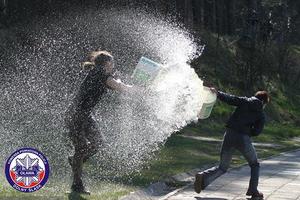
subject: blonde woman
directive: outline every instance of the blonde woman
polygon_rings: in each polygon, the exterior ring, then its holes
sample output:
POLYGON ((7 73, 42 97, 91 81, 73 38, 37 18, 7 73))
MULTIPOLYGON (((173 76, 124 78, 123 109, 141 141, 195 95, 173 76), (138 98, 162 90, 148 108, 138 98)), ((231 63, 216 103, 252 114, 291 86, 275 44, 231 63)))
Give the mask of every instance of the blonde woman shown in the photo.
POLYGON ((83 69, 88 71, 88 72, 78 91, 72 103, 69 107, 66 117, 66 123, 69 130, 69 135, 75 149, 75 154, 69 157, 69 164, 71 165, 73 174, 73 180, 71 188, 72 192, 76 192, 80 193, 89 194, 84 187, 82 180, 82 173, 83 163, 97 152, 98 148, 102 141, 102 137, 97 127, 96 122, 93 117, 92 112, 94 108, 101 98, 106 92, 109 89, 125 92, 133 91, 133 87, 125 84, 113 77, 114 65, 113 56, 106 51, 95 51, 90 53, 88 58, 88 62, 84 62, 82 65, 83 69))

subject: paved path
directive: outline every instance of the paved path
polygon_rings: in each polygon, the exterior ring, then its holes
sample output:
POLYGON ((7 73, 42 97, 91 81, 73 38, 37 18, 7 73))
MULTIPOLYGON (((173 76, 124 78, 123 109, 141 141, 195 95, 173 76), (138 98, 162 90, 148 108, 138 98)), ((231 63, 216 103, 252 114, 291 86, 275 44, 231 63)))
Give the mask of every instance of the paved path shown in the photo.
MULTIPOLYGON (((223 139, 218 139, 210 137, 197 136, 181 135, 180 135, 181 137, 193 139, 201 141, 211 142, 215 142, 222 143, 223 139)), ((252 144, 256 147, 263 147, 276 148, 280 148, 281 146, 281 145, 270 143, 260 143, 262 142, 258 143, 254 142, 252 144)), ((294 138, 294 140, 300 142, 300 138, 294 138)))
MULTIPOLYGON (((300 200, 300 150, 292 152, 284 153, 279 156, 261 162, 261 167, 259 188, 264 194, 266 200, 300 200)), ((168 200, 242 200, 246 199, 245 193, 247 189, 250 173, 250 169, 247 165, 243 167, 231 170, 226 174, 222 176, 214 182, 199 194, 195 193, 192 186, 186 188, 170 197, 166 198, 168 200)))

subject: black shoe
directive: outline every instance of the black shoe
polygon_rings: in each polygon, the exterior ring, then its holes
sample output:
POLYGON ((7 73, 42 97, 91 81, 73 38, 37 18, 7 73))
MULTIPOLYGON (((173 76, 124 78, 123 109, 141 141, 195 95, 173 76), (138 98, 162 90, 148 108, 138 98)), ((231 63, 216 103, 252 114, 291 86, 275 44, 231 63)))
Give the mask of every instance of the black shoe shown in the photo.
POLYGON ((86 190, 82 183, 80 184, 73 184, 71 187, 71 191, 77 193, 83 194, 86 195, 90 195, 90 192, 86 190))
POLYGON ((197 173, 195 176, 194 189, 196 193, 200 193, 203 188, 202 189, 203 177, 203 173, 197 173))
POLYGON ((251 196, 251 200, 263 200, 264 198, 264 196, 262 192, 257 191, 253 192, 249 190, 248 190, 246 194, 247 196, 251 196))

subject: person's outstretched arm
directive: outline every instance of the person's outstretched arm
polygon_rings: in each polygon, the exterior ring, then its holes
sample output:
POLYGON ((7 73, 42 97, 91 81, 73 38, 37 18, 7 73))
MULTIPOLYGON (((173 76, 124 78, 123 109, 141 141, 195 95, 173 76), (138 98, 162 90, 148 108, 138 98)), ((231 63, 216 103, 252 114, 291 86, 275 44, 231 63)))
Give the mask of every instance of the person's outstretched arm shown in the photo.
POLYGON ((248 98, 246 97, 241 97, 233 95, 223 92, 219 91, 214 88, 210 88, 211 91, 216 94, 218 99, 230 105, 237 106, 241 105, 248 102, 248 98))
POLYGON ((117 91, 124 92, 132 92, 136 90, 136 88, 130 85, 125 84, 119 79, 114 79, 113 77, 109 77, 106 82, 106 83, 109 87, 110 88, 117 91))
POLYGON ((248 98, 246 97, 241 97, 233 95, 219 91, 217 93, 218 100, 219 99, 224 102, 230 105, 237 106, 241 105, 248 102, 248 98))

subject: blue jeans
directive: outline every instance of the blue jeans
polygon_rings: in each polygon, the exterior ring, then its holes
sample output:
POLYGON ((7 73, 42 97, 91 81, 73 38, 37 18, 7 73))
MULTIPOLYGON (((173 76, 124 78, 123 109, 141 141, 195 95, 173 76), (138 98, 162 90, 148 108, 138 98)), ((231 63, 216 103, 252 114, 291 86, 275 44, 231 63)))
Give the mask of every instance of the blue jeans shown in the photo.
POLYGON ((251 140, 250 136, 243 134, 238 133, 231 129, 227 129, 224 135, 221 151, 220 162, 219 166, 213 167, 203 172, 204 177, 203 188, 207 186, 217 178, 222 175, 228 170, 232 157, 233 151, 236 149, 241 152, 244 157, 247 161, 251 169, 251 175, 248 192, 257 192, 258 181, 259 177, 259 165, 256 152, 251 140))

